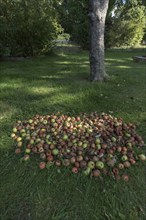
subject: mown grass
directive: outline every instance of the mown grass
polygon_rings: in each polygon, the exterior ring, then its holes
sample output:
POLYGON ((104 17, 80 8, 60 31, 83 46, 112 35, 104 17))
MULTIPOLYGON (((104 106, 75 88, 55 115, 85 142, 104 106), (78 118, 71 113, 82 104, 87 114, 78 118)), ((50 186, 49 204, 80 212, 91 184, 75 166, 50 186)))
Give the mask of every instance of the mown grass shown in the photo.
POLYGON ((91 220, 142 220, 146 219, 145 203, 146 202, 145 191, 145 165, 139 165, 130 169, 130 179, 129 183, 117 182, 106 177, 101 181, 78 175, 74 175, 67 169, 61 169, 61 172, 57 172, 56 168, 52 168, 48 171, 46 170, 40 171, 34 157, 30 162, 25 164, 19 161, 20 157, 15 155, 13 143, 10 137, 12 127, 17 119, 21 120, 32 117, 36 114, 48 114, 59 111, 65 114, 77 115, 80 112, 93 112, 91 111, 106 112, 113 111, 115 116, 123 117, 126 122, 132 122, 136 124, 138 131, 146 141, 146 131, 145 127, 146 121, 146 67, 144 63, 134 63, 130 57, 143 54, 143 51, 116 51, 107 52, 106 57, 106 64, 107 72, 110 76, 111 80, 103 84, 93 83, 89 82, 89 69, 88 56, 86 52, 81 52, 77 54, 63 54, 14 62, 1 62, 0 81, 0 126, 1 138, 0 142, 1 154, 1 186, 0 190, 1 200, 1 220, 91 220))

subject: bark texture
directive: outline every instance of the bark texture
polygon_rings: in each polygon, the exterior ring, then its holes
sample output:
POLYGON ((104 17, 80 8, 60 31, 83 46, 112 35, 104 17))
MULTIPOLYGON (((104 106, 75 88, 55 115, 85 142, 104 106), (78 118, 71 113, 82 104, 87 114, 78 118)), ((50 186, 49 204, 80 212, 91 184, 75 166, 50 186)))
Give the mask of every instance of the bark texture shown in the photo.
POLYGON ((110 0, 89 0, 89 12, 88 17, 89 15, 90 31, 90 55, 89 53, 90 59, 90 77, 92 81, 103 81, 105 80, 107 76, 105 72, 104 55, 104 39, 105 21, 107 12, 109 1, 110 0))

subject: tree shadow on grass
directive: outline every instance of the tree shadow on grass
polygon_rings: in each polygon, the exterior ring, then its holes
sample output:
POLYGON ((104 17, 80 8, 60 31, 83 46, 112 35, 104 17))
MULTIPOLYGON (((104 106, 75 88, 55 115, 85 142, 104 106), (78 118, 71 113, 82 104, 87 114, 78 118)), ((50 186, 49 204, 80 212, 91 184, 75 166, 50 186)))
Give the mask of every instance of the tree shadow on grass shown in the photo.
MULTIPOLYGON (((137 100, 130 99, 129 96, 125 97, 118 98, 117 93, 108 93, 109 89, 109 85, 106 86, 102 84, 98 86, 95 83, 91 88, 90 83, 85 82, 85 84, 80 87, 74 84, 70 85, 66 83, 59 87, 58 84, 50 90, 46 87, 46 91, 43 90, 39 92, 39 86, 37 92, 31 88, 11 88, 7 87, 3 89, 2 99, 3 99, 2 105, 6 104, 11 113, 11 108, 17 109, 14 112, 15 117, 25 117, 28 115, 30 116, 41 112, 44 114, 50 112, 64 111, 74 113, 74 112, 78 113, 82 111, 88 112, 93 111, 100 111, 98 112, 107 111, 113 111, 117 113, 122 111, 126 114, 132 114, 134 106, 136 108, 137 114, 144 111, 142 103, 137 100), (77 88, 74 90, 74 86, 77 88), (94 91, 97 90, 97 92, 94 91)), ((1 108, 1 114, 3 114, 6 108, 1 108)), ((57 79, 53 79, 55 83, 57 79)), ((13 114, 10 116, 13 118, 13 114)))
MULTIPOLYGON (((124 92, 125 88, 129 88, 129 86, 123 83, 123 79, 129 76, 137 73, 130 70, 136 67, 128 63, 128 54, 122 65, 126 62, 127 66, 119 68, 120 63, 115 58, 109 59, 109 63, 112 65, 115 62, 117 70, 115 71, 112 66, 108 70, 109 75, 112 75, 116 78, 105 84, 92 84, 88 81, 89 77, 88 75, 89 69, 88 65, 83 66, 82 63, 87 63, 87 57, 85 53, 83 56, 69 55, 58 56, 52 57, 48 57, 16 63, 10 63, 10 61, 6 67, 3 63, 1 78, 2 82, 1 87, 1 97, 4 103, 15 108, 14 118, 16 117, 16 111, 18 111, 17 118, 20 117, 20 118, 37 113, 42 113, 62 111, 71 112, 87 111, 89 112, 94 110, 105 111, 113 110, 117 112, 122 109, 125 112, 131 112, 131 106, 129 109, 129 103, 125 104, 127 98, 123 95, 128 91, 124 92), (121 93, 121 87, 123 96, 119 99, 118 97, 121 93), (119 89, 116 84, 120 84, 119 89)), ((131 100, 127 100, 130 102, 130 106, 139 105, 139 102, 135 103, 131 100)), ((140 103, 140 109, 138 106, 138 111, 140 111, 141 105, 140 103)))
MULTIPOLYGON (((88 60, 87 55, 86 53, 82 53, 79 55, 67 55, 48 57, 38 58, 16 63, 8 62, 7 67, 3 61, 1 64, 1 80, 5 80, 5 78, 14 79, 18 78, 24 81, 39 79, 39 76, 42 80, 41 76, 44 75, 48 76, 52 75, 56 76, 57 75, 64 78, 67 78, 69 73, 73 76, 76 75, 80 76, 84 78, 84 74, 79 74, 82 73, 80 72, 85 73, 87 79, 87 75, 89 75, 89 64, 88 60)), ((127 57, 121 57, 118 60, 116 56, 111 58, 106 57, 107 67, 107 68, 111 68, 115 66, 115 67, 119 68, 119 67, 124 70, 126 68, 133 68, 133 66, 138 66, 128 59, 130 58, 129 57, 127 54, 127 57)), ((111 56, 111 52, 110 54, 107 56, 111 56)), ((138 67, 140 68, 140 64, 138 67)))

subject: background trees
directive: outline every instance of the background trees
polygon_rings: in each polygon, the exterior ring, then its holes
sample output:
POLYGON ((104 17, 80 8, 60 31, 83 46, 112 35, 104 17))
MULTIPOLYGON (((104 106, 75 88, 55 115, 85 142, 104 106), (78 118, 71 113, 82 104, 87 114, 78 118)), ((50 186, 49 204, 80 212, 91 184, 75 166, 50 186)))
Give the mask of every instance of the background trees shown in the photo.
POLYGON ((145 19, 146 13, 145 6, 141 3, 143 2, 135 0, 131 0, 124 3, 122 2, 119 3, 117 7, 116 5, 114 11, 114 16, 110 15, 107 19, 106 44, 109 47, 113 47, 128 46, 132 46, 139 45, 142 41, 144 36, 145 30, 146 21, 145 19), (109 21, 109 26, 108 24, 109 21))
POLYGON ((89 49, 89 29, 88 12, 88 1, 86 0, 77 0, 79 1, 73 0, 62 0, 62 4, 59 5, 58 9, 59 15, 59 19, 61 24, 64 29, 64 31, 70 34, 72 40, 76 42, 86 49, 89 49))
POLYGON ((87 49, 89 45, 89 37, 88 39, 89 30, 88 13, 88 1, 86 0, 77 0, 79 1, 73 0, 62 0, 61 3, 57 8, 59 16, 59 20, 61 24, 64 29, 64 32, 66 32, 70 34, 72 40, 80 44, 82 47, 87 49))
MULTIPOLYGON (((50 51, 54 43, 54 41, 63 28, 65 33, 70 33, 71 39, 79 44, 84 48, 89 49, 89 33, 88 10, 88 0, 43 0, 39 1, 35 0, 0 0, 0 55, 15 55, 32 56, 50 51)), ((144 0, 130 0, 126 1, 120 0, 110 0, 106 19, 105 38, 105 44, 106 48, 110 47, 129 46, 134 46, 137 44, 141 43, 142 39, 146 38, 146 28, 145 20, 146 12, 145 8, 146 4, 144 0)))
MULTIPOLYGON (((129 46, 134 46, 141 43, 144 36, 146 23, 145 19, 146 13, 145 6, 145 1, 137 0, 121 1, 123 0, 109 0, 109 6, 107 14, 106 22, 105 37, 105 44, 106 48, 110 47, 129 46)), ((72 39, 78 43, 84 48, 89 48, 89 42, 88 19, 87 15, 88 13, 88 1, 84 0, 78 0, 80 1, 72 0, 62 0, 62 4, 59 5, 60 22, 65 31, 66 32, 70 33, 72 39)))
POLYGON ((59 24, 57 20, 57 14, 53 6, 52 1, 46 0, 38 1, 34 0, 28 1, 30 0, 1 0, 0 19, 0 46, 1 54, 14 55, 33 56, 52 49, 53 41, 61 30, 61 26, 59 24))

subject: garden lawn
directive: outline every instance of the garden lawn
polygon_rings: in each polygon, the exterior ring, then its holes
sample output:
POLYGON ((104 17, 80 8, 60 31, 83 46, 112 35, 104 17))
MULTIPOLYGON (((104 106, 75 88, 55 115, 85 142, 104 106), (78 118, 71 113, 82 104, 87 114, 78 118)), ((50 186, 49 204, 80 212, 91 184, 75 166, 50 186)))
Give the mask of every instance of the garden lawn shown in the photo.
POLYGON ((34 157, 30 162, 24 163, 20 161, 20 156, 14 154, 15 147, 10 137, 13 124, 18 120, 28 119, 36 114, 46 115, 60 111, 64 114, 75 115, 81 112, 85 112, 89 113, 95 111, 99 113, 113 111, 114 116, 122 117, 127 122, 131 122, 136 124, 138 133, 140 133, 146 142, 146 129, 144 129, 146 124, 146 67, 144 63, 134 63, 131 56, 138 55, 142 55, 144 51, 136 50, 132 51, 120 50, 114 50, 106 53, 106 69, 111 78, 109 82, 101 84, 89 82, 89 65, 87 52, 83 52, 76 54, 61 54, 12 62, 1 62, 0 77, 0 127, 1 171, 0 206, 1 220, 107 220, 146 220, 146 211, 145 206, 146 198, 145 189, 146 183, 144 163, 134 167, 127 171, 130 175, 130 179, 128 183, 121 181, 117 182, 107 177, 101 181, 98 179, 92 179, 81 174, 76 175, 71 173, 68 169, 61 169, 61 173, 57 172, 56 168, 50 168, 50 170, 39 170, 39 169, 34 157))

